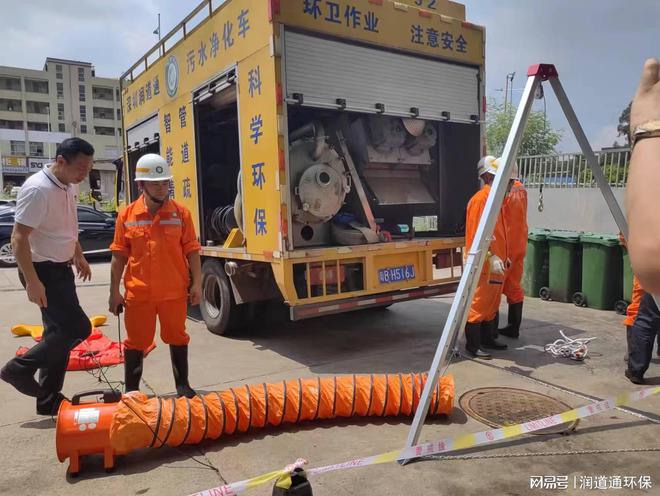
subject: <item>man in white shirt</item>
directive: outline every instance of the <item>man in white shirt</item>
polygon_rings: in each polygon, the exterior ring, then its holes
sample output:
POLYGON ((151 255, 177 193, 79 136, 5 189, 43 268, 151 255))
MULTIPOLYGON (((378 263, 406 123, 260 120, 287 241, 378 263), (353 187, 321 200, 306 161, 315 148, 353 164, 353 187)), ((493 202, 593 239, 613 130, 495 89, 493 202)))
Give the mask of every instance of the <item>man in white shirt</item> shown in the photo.
POLYGON ((68 138, 58 146, 54 163, 27 179, 18 194, 12 238, 12 247, 29 300, 40 307, 44 326, 43 340, 22 356, 11 359, 0 371, 0 378, 13 386, 22 393, 37 398, 37 414, 56 415, 60 404, 64 397, 61 392, 71 349, 88 337, 91 331, 90 321, 80 306, 77 296, 72 265, 76 268, 79 278, 88 281, 91 277, 91 270, 82 252, 78 239, 77 204, 78 184, 86 178, 92 168, 94 149, 89 143, 79 138, 68 138), (39 382, 34 376, 39 369, 39 382))

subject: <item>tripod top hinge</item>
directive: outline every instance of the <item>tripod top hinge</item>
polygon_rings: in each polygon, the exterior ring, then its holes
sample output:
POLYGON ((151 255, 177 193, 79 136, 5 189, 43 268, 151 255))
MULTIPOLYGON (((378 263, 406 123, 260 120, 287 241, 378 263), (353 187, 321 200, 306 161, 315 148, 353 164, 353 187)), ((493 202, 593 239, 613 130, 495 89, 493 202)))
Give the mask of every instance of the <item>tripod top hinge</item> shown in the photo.
POLYGON ((541 76, 542 81, 546 81, 551 78, 558 77, 558 72, 553 64, 536 64, 532 65, 528 68, 527 77, 536 76, 541 76))

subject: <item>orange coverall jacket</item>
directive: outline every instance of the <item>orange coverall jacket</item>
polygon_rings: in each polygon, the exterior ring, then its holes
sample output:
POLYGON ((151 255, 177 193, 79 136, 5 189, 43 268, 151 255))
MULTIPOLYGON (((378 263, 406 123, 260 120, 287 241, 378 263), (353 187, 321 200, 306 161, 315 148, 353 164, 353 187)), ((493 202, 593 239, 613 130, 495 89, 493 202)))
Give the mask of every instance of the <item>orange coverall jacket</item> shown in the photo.
POLYGON ((187 255, 192 252, 199 251, 201 247, 197 239, 190 212, 182 205, 171 199, 166 202, 153 217, 147 210, 143 196, 135 200, 117 217, 114 240, 110 247, 111 251, 125 255, 128 259, 124 280, 126 300, 143 301, 162 301, 187 297, 190 280, 187 255))
POLYGON ((528 235, 527 212, 527 193, 520 181, 516 180, 505 200, 503 207, 506 222, 505 226, 507 239, 509 246, 509 257, 511 261, 511 266, 507 271, 507 275, 503 290, 509 304, 515 304, 524 301, 524 291, 521 284, 524 270, 524 260, 526 252, 528 235))
MULTIPOLYGON (((467 322, 474 323, 493 320, 498 309, 506 275, 490 274, 490 264, 487 259, 480 275, 478 286, 475 292, 467 322)), ((490 185, 486 185, 470 199, 467 207, 466 224, 466 252, 470 251, 484 207, 491 189, 490 185)), ((507 239, 506 218, 506 209, 504 205, 498 216, 489 249, 491 255, 496 255, 506 264, 509 257, 510 249, 507 239)))

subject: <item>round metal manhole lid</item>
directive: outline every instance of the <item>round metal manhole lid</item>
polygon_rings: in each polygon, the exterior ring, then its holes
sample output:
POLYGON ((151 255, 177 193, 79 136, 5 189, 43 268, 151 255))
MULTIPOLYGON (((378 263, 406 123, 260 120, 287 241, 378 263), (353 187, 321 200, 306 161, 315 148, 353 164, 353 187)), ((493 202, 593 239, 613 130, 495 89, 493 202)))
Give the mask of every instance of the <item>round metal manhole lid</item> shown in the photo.
MULTIPOLYGON (((464 412, 473 418, 491 427, 496 428, 510 426, 558 414, 574 408, 552 397, 531 391, 513 388, 499 387, 489 387, 471 390, 463 394, 460 398, 459 403, 464 412)), ((562 433, 574 429, 577 425, 577 421, 570 422, 537 431, 532 434, 551 434, 562 433)))

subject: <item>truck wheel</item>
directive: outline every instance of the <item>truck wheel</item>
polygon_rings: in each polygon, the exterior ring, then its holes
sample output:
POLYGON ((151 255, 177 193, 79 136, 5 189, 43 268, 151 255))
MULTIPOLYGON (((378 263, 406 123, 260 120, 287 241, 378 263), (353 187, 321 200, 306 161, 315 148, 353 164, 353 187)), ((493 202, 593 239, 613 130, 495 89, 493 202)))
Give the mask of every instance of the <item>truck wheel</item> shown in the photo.
POLYGON ((209 259, 204 262, 202 266, 202 301, 200 306, 200 310, 208 330, 213 333, 219 335, 226 335, 237 329, 236 321, 238 317, 237 306, 234 301, 229 281, 222 264, 219 260, 209 259))

